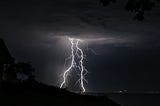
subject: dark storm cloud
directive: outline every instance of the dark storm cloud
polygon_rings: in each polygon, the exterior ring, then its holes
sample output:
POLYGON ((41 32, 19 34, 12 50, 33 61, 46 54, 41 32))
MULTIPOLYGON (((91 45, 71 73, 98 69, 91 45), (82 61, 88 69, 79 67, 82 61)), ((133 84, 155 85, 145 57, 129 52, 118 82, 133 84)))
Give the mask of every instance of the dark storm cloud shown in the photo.
MULTIPOLYGON (((64 58, 68 56, 69 54, 68 50, 69 46, 69 42, 66 41, 66 36, 79 38, 84 39, 85 42, 88 42, 89 46, 95 50, 100 55, 96 56, 90 53, 87 53, 90 61, 88 63, 89 70, 92 73, 88 76, 92 86, 97 90, 101 89, 106 90, 110 90, 114 89, 117 83, 123 83, 116 87, 118 88, 125 88, 132 81, 136 79, 134 77, 136 77, 140 80, 143 75, 144 71, 149 70, 145 65, 149 66, 151 71, 153 69, 156 74, 150 77, 156 82, 153 76, 157 74, 158 67, 159 50, 160 45, 159 41, 160 39, 159 34, 160 36, 159 26, 160 28, 159 19, 160 19, 159 10, 160 8, 156 8, 151 12, 146 14, 147 20, 140 22, 135 21, 131 20, 131 15, 123 10, 123 2, 119 1, 117 3, 105 8, 101 7, 96 0, 51 0, 41 1, 37 0, 33 1, 6 1, 1 1, 0 12, 0 31, 1 35, 6 41, 8 47, 15 58, 21 61, 32 61, 37 70, 38 70, 36 75, 38 79, 46 83, 55 85, 59 84, 58 78, 63 69, 64 58), (100 69, 93 67, 99 65, 100 69), (145 62, 145 61, 153 63, 151 64, 145 62), (132 79, 132 73, 136 74, 134 75, 132 79), (109 83, 110 87, 105 85, 109 83), (137 73, 141 72, 137 77, 137 73), (99 84, 99 88, 95 87, 99 84), (94 60, 98 61, 93 63, 94 60), (147 58, 148 60, 144 59, 147 58)), ((150 71, 147 71, 148 74, 153 73, 150 71)), ((148 79, 147 78, 144 73, 144 79, 148 79)), ((146 86, 150 86, 146 82, 146 86)))

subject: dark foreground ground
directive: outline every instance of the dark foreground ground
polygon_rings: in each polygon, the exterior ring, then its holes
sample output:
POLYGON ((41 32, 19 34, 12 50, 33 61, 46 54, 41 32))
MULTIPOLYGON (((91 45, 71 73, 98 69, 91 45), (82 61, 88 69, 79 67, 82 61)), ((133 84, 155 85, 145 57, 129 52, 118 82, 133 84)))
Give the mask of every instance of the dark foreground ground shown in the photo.
POLYGON ((15 83, 1 82, 0 85, 0 106, 121 106, 104 96, 96 96, 77 94, 70 92, 64 89, 60 89, 55 87, 49 86, 35 82, 29 83, 15 83))

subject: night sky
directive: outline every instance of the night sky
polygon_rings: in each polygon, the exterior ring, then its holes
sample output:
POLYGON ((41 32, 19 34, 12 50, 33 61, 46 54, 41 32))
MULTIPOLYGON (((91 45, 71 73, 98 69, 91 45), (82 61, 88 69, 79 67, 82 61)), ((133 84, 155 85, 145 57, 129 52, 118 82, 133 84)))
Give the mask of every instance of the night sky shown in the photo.
POLYGON ((104 7, 100 4, 98 0, 33 0, 16 1, 10 0, 2 0, 0 3, 0 37, 4 39, 7 46, 11 54, 17 61, 26 62, 31 61, 36 70, 35 75, 37 80, 47 84, 59 86, 61 81, 60 79, 61 75, 64 70, 64 59, 69 56, 70 52, 69 42, 66 36, 71 37, 79 38, 84 40, 82 47, 85 51, 88 60, 85 65, 89 72, 86 78, 89 82, 86 86, 87 91, 104 92, 119 90, 137 91, 160 90, 160 40, 160 4, 158 4, 149 12, 145 12, 145 20, 141 21, 133 20, 133 13, 124 10, 124 6, 127 0, 117 0, 117 2, 104 7), (90 49, 86 51, 87 45, 97 53, 95 55, 90 49))

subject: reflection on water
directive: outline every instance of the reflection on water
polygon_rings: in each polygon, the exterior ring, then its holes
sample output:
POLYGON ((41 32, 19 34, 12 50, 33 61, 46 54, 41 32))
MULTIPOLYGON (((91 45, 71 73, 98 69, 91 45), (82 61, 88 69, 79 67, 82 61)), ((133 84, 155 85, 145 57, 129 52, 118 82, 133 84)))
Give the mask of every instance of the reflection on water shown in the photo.
POLYGON ((120 104, 122 105, 120 106, 160 106, 160 95, 130 95, 128 94, 124 95, 116 94, 113 94, 108 96, 110 98, 114 101, 120 104))

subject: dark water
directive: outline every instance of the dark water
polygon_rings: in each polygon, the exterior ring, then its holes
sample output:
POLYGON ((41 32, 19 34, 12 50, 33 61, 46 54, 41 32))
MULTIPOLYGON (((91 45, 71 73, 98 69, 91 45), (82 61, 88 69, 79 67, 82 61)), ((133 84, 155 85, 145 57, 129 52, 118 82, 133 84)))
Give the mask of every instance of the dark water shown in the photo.
POLYGON ((127 95, 113 94, 114 95, 109 95, 109 99, 110 98, 116 102, 120 104, 122 105, 120 106, 160 106, 160 95, 127 95))

